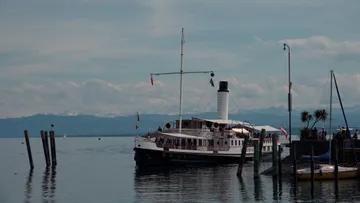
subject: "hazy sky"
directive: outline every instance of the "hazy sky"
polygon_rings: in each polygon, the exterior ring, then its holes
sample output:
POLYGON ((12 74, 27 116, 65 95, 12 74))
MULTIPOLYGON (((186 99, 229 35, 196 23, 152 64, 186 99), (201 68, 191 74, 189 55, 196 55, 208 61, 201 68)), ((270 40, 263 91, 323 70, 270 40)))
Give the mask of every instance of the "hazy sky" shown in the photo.
POLYGON ((1 0, 0 8, 0 117, 15 117, 41 113, 59 113, 66 110, 83 113, 100 113, 133 114, 137 111, 144 113, 177 113, 179 103, 179 76, 160 76, 155 78, 156 82, 155 87, 150 84, 150 72, 180 71, 180 49, 181 27, 185 28, 184 71, 214 70, 216 87, 212 88, 208 82, 210 78, 208 74, 188 75, 184 76, 184 112, 216 111, 216 92, 219 80, 228 80, 230 84, 230 111, 287 105, 287 58, 282 43, 287 42, 292 48, 292 66, 293 98, 294 108, 315 108, 322 104, 327 104, 329 95, 329 69, 335 71, 345 106, 360 105, 360 4, 358 0, 304 0, 300 1, 282 0, 238 0, 234 1, 214 0, 65 0, 58 1, 42 0, 1 0))

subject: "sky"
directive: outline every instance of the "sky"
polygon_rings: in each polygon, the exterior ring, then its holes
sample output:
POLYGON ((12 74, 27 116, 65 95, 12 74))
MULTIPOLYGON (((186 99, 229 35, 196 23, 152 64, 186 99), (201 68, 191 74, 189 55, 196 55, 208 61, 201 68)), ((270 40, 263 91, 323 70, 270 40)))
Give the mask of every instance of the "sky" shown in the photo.
POLYGON ((288 79, 287 52, 283 50, 283 43, 287 43, 291 48, 291 75, 293 99, 293 107, 305 110, 329 105, 329 71, 334 70, 343 100, 345 106, 360 105, 360 28, 358 24, 360 5, 358 0, 339 1, 335 0, 236 0, 192 0, 64 0, 60 1, 38 0, 0 0, 0 117, 19 117, 42 113, 59 113, 68 112, 88 114, 105 114, 126 115, 139 113, 156 113, 177 114, 179 107, 179 92, 180 84, 178 75, 156 76, 154 87, 150 83, 150 73, 180 71, 180 51, 181 29, 185 31, 184 58, 183 71, 214 71, 215 88, 209 85, 210 74, 194 74, 184 75, 183 112, 190 113, 216 111, 216 93, 219 81, 224 80, 229 82, 230 96, 229 113, 244 110, 283 106, 287 106, 288 79))

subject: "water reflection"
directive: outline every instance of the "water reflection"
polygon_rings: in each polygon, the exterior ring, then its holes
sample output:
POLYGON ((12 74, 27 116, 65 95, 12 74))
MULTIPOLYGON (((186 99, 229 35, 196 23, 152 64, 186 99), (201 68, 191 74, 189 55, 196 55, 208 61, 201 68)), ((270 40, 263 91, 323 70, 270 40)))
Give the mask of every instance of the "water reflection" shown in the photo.
POLYGON ((56 202, 55 199, 56 181, 56 169, 54 168, 50 170, 51 169, 47 168, 46 169, 43 174, 42 185, 42 202, 46 203, 50 202, 52 203, 56 202))
POLYGON ((241 202, 248 202, 249 200, 248 194, 247 192, 246 185, 242 176, 240 177, 239 178, 240 193, 240 197, 241 196, 243 201, 241 202))
POLYGON ((33 170, 30 170, 25 184, 25 198, 24 202, 26 203, 30 203, 30 202, 32 195, 32 184, 33 174, 33 170))
POLYGON ((278 195, 278 181, 276 177, 272 177, 273 194, 273 200, 279 200, 278 195))
POLYGON ((279 181, 278 179, 279 184, 279 188, 278 199, 281 200, 282 200, 283 191, 282 190, 282 183, 283 185, 282 180, 282 176, 279 176, 279 181))
POLYGON ((236 176, 231 168, 227 167, 195 167, 193 168, 179 169, 155 171, 136 171, 134 181, 137 202, 167 202, 176 200, 180 202, 214 202, 232 202, 234 193, 232 191, 233 186, 236 176))
POLYGON ((338 199, 345 202, 352 202, 359 198, 360 184, 355 180, 345 180, 339 181, 339 185, 338 198, 335 194, 334 181, 315 181, 313 191, 314 196, 312 201, 311 183, 308 181, 299 181, 294 186, 294 182, 286 178, 279 179, 261 175, 258 179, 253 179, 252 168, 246 168, 242 177, 236 177, 237 167, 227 167, 178 168, 180 169, 149 171, 136 171, 134 179, 134 189, 136 202, 233 202, 298 202, 307 202, 311 201, 320 202, 332 202, 338 199))

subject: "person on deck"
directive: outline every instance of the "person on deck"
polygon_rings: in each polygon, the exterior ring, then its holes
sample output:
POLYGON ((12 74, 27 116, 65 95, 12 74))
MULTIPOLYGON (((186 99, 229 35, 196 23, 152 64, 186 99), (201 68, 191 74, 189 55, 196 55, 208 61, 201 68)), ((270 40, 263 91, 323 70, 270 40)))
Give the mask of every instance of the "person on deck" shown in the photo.
POLYGON ((342 127, 340 131, 341 134, 343 139, 346 138, 346 131, 345 127, 342 127))
POLYGON ((161 126, 159 126, 157 131, 162 132, 162 130, 161 126))
POLYGON ((356 129, 353 136, 353 139, 357 140, 358 138, 358 129, 356 129))
POLYGON ((327 132, 326 132, 324 127, 322 127, 321 134, 320 133, 321 137, 320 135, 320 140, 326 140, 326 138, 327 132))

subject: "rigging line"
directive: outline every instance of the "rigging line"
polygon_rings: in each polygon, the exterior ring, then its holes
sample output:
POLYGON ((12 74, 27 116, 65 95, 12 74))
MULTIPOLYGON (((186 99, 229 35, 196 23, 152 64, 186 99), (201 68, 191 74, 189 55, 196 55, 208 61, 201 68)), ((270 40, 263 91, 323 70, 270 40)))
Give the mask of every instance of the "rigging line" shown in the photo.
MULTIPOLYGON (((322 90, 321 93, 320 97, 317 103, 317 108, 320 108, 322 103, 320 102, 325 98, 327 97, 324 97, 324 91, 325 87, 326 87, 330 86, 326 84, 328 84, 328 81, 324 82, 324 83, 321 89, 322 90)), ((329 92, 327 88, 326 89, 327 94, 329 92)))

